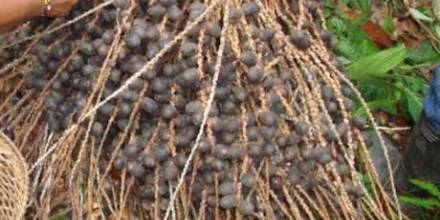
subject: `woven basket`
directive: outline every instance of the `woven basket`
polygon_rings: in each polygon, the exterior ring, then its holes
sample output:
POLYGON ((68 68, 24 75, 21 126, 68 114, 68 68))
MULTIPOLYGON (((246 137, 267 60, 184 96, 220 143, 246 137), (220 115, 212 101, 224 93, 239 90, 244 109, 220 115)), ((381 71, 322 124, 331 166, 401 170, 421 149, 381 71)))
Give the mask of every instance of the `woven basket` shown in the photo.
POLYGON ((25 211, 28 198, 28 182, 29 182, 26 162, 11 140, 7 136, 0 132, 0 208, 0 219, 7 220, 22 219, 25 211))

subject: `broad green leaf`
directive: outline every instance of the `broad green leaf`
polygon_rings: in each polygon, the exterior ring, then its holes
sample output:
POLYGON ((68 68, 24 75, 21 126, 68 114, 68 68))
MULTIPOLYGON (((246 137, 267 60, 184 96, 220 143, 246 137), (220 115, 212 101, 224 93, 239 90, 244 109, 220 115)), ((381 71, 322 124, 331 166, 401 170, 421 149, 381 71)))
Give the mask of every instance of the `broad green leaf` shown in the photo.
POLYGON ((370 8, 369 0, 357 0, 357 2, 360 8, 364 13, 369 12, 370 8))
POLYGON ((408 55, 408 50, 403 46, 401 45, 396 47, 381 51, 362 58, 348 66, 347 70, 350 78, 355 80, 367 77, 383 77, 387 72, 395 67, 401 63, 408 55))
POLYGON ((410 15, 415 19, 419 21, 433 22, 434 20, 434 19, 426 15, 420 11, 414 8, 410 8, 409 11, 410 15))

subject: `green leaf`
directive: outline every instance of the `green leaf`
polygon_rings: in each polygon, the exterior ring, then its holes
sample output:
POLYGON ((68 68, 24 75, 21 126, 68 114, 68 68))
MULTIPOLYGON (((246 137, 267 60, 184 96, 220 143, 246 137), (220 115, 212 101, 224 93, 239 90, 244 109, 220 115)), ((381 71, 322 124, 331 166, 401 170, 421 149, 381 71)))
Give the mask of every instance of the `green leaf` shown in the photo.
POLYGON ((415 92, 409 89, 408 85, 406 85, 402 84, 402 81, 399 81, 395 83, 396 88, 403 92, 404 94, 403 98, 404 97, 406 101, 406 109, 409 115, 414 122, 418 120, 423 109, 423 97, 415 92))
POLYGON ((437 19, 438 20, 440 20, 440 0, 432 0, 432 9, 433 13, 437 19))
POLYGON ((424 190, 428 192, 433 196, 435 196, 439 201, 440 199, 440 191, 438 187, 432 183, 431 182, 415 179, 411 179, 410 181, 411 183, 419 188, 424 190))
POLYGON ((415 122, 418 120, 423 109, 423 105, 422 103, 423 99, 421 97, 415 96, 407 96, 407 108, 408 112, 411 117, 411 119, 415 122))
MULTIPOLYGON (((368 106, 371 111, 380 110, 382 110, 390 114, 394 115, 398 114, 397 113, 396 101, 394 101, 387 99, 382 99, 380 100, 376 100, 368 102, 367 103, 368 106)), ((363 116, 366 115, 365 109, 360 106, 354 111, 353 115, 359 116, 363 116)))
POLYGON ((357 0, 357 2, 359 6, 360 9, 365 13, 369 12, 370 10, 369 0, 357 0))
POLYGON ((419 46, 410 48, 409 50, 408 57, 408 62, 412 64, 420 64, 428 62, 435 63, 439 61, 440 59, 440 55, 435 51, 430 43, 425 41, 424 43, 419 46))
POLYGON ((393 21, 393 17, 392 16, 387 14, 381 22, 381 25, 384 30, 389 34, 392 34, 395 28, 394 25, 393 21))
POLYGON ((399 199, 404 203, 405 203, 418 207, 430 210, 436 208, 440 206, 440 204, 438 200, 431 198, 426 198, 428 199, 415 197, 407 196, 400 196, 399 199))
POLYGON ((347 29, 346 25, 343 20, 337 17, 333 16, 328 20, 328 26, 329 28, 333 34, 340 34, 346 31, 347 29))
POLYGON ((434 28, 434 30, 436 34, 437 38, 440 38, 440 25, 435 25, 434 28))
POLYGON ((370 109, 373 110, 377 110, 379 109, 387 112, 391 114, 396 115, 397 113, 396 101, 391 101, 387 99, 383 99, 385 100, 378 100, 372 101, 367 103, 370 109))
POLYGON ((414 8, 410 8, 409 11, 411 16, 416 20, 420 21, 433 22, 434 20, 434 19, 426 15, 420 11, 414 8))
POLYGON ((362 58, 348 66, 347 70, 350 78, 355 80, 367 77, 383 77, 387 72, 395 67, 401 63, 408 56, 408 52, 405 46, 400 45, 396 47, 381 51, 362 58))
POLYGON ((420 93, 424 95, 428 88, 428 86, 427 82, 424 78, 415 76, 407 76, 409 77, 405 77, 405 79, 408 85, 408 88, 415 93, 420 93))

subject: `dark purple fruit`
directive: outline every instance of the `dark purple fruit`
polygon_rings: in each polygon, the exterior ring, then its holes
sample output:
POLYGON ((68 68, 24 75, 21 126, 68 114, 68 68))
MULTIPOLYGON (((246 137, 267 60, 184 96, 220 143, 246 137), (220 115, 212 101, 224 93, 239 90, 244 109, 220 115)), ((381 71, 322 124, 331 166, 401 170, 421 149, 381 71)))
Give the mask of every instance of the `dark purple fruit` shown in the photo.
POLYGON ((180 21, 182 19, 183 15, 183 13, 181 9, 175 5, 173 5, 169 8, 168 9, 168 18, 169 16, 170 20, 175 21, 180 21))
POLYGON ((355 105, 353 101, 351 99, 344 97, 343 100, 344 105, 347 111, 351 111, 354 107, 355 105))
POLYGON ((251 188, 255 186, 256 184, 256 180, 255 176, 251 173, 247 172, 248 173, 244 173, 240 179, 242 185, 246 187, 251 188))
POLYGON ((247 75, 248 79, 253 83, 257 83, 260 82, 264 75, 264 71, 258 67, 257 66, 253 66, 248 70, 247 75))
POLYGON ((176 4, 176 0, 159 0, 159 2, 161 5, 165 7, 169 7, 176 4))
POLYGON ((302 147, 301 151, 301 155, 303 159, 307 160, 311 159, 315 156, 314 154, 314 150, 315 149, 311 148, 305 146, 303 147, 302 147))
POLYGON ((219 185, 219 194, 223 196, 228 195, 234 194, 234 182, 231 181, 227 181, 219 185))
POLYGON ((92 45, 88 43, 82 43, 80 46, 80 52, 85 55, 88 56, 92 56, 94 52, 94 49, 92 45))
POLYGON ((344 176, 349 176, 350 174, 350 167, 348 165, 342 164, 340 164, 336 166, 336 169, 339 175, 344 176))
POLYGON ((301 178, 301 172, 295 167, 291 167, 286 177, 286 180, 292 184, 294 185, 299 183, 299 182, 301 178))
POLYGON ((367 125, 367 121, 364 117, 360 116, 354 116, 353 119, 353 124, 360 129, 366 128, 364 127, 367 125))
POLYGON ((168 120, 173 118, 177 115, 177 111, 174 105, 169 104, 164 106, 163 107, 161 111, 161 114, 162 118, 168 120))
POLYGON ((128 163, 126 158, 124 157, 118 157, 114 160, 113 164, 113 168, 117 170, 120 170, 124 168, 128 163))
POLYGON ((146 154, 144 155, 143 155, 141 160, 142 160, 143 165, 148 168, 154 168, 156 165, 156 161, 155 157, 151 154, 146 154))
POLYGON ((270 28, 266 28, 262 30, 261 29, 260 37, 265 41, 269 41, 273 38, 275 34, 275 30, 270 28))
POLYGON ((254 66, 257 62, 257 58, 255 54, 251 51, 244 51, 240 56, 241 63, 242 61, 245 65, 250 66, 254 66))
MULTIPOLYGON (((179 153, 179 155, 178 153, 174 159, 175 163, 178 167, 183 168, 185 165, 188 159, 187 155, 184 153, 179 153)), ((200 150, 200 145, 198 149, 200 150)))
POLYGON ((179 170, 175 164, 171 162, 170 162, 166 164, 163 173, 163 175, 166 180, 173 180, 177 179, 177 178, 179 174, 179 170))
POLYGON ((343 123, 338 124, 336 129, 338 132, 340 136, 345 136, 349 130, 350 129, 348 124, 341 122, 343 123))
POLYGON ((310 125, 308 123, 304 122, 299 122, 295 124, 295 130, 298 134, 302 136, 308 134, 308 133, 310 130, 310 125))
POLYGON ((166 160, 171 156, 169 151, 165 147, 160 145, 156 145, 154 148, 154 155, 156 159, 157 160, 161 162, 166 160))
POLYGON ((149 44, 148 42, 146 56, 148 59, 152 59, 153 58, 160 52, 160 48, 158 44, 154 42, 155 43, 151 42, 149 44))
POLYGON ((298 157, 296 156, 299 156, 300 152, 299 148, 296 146, 289 146, 291 147, 287 147, 285 150, 284 156, 286 160, 292 160, 298 157))
POLYGON ((238 21, 243 15, 243 13, 241 9, 235 8, 234 8, 230 9, 230 11, 229 18, 233 21, 238 21))
POLYGON ((305 31, 299 29, 295 29, 294 31, 293 29, 290 35, 290 41, 299 49, 304 50, 308 49, 311 45, 312 43, 309 37, 305 31))
POLYGON ((92 130, 91 131, 94 136, 97 137, 101 136, 103 133, 104 129, 103 125, 99 122, 95 122, 92 127, 92 130))
POLYGON ((326 107, 328 112, 331 114, 337 112, 338 108, 338 106, 335 102, 331 101, 330 101, 326 103, 326 107))
POLYGON ((234 208, 237 204, 237 199, 236 201, 235 195, 225 195, 227 196, 223 196, 220 200, 220 204, 221 208, 226 209, 230 209, 234 208))
POLYGON ((304 173, 308 173, 315 169, 316 163, 314 160, 308 160, 301 162, 298 166, 299 170, 304 173))
POLYGON ((257 143, 249 143, 247 147, 250 155, 255 156, 261 156, 263 152, 263 148, 261 144, 257 143))
POLYGON ((154 78, 151 84, 151 86, 154 92, 157 93, 164 93, 168 91, 169 91, 169 83, 167 78, 161 77, 156 77, 158 78, 154 78))
POLYGON ((268 156, 274 155, 274 154, 276 151, 276 149, 274 145, 270 143, 265 143, 263 146, 263 153, 268 156))
POLYGON ((125 39, 125 41, 126 45, 130 48, 135 48, 139 47, 141 43, 141 39, 138 35, 134 34, 128 34, 128 35, 125 39))
POLYGON ((241 214, 246 216, 251 215, 254 213, 255 209, 254 205, 250 202, 243 200, 239 202, 238 209, 240 213, 241 214))
POLYGON ((334 94, 332 88, 326 85, 323 85, 321 88, 321 92, 322 96, 325 100, 329 100, 333 98, 334 96, 334 94))
POLYGON ((260 128, 260 132, 263 138, 265 138, 267 140, 272 140, 273 137, 274 139, 275 134, 277 129, 275 127, 271 127, 263 126, 261 127, 260 128))
POLYGON ((266 126, 273 126, 277 124, 278 118, 276 114, 272 112, 268 111, 263 111, 265 112, 260 113, 258 117, 261 123, 266 126))
POLYGON ((128 166, 128 172, 132 175, 137 178, 141 178, 144 177, 147 171, 143 165, 137 162, 130 162, 128 166))
POLYGON ((139 145, 135 144, 128 144, 123 150, 124 155, 125 155, 130 158, 136 157, 139 152, 141 149, 141 147, 139 145))
POLYGON ((147 14, 154 18, 159 18, 163 16, 166 11, 166 10, 163 6, 159 4, 155 4, 155 5, 149 7, 147 11, 147 14))
POLYGON ((196 44, 192 42, 188 41, 183 43, 180 49, 181 52, 184 57, 191 57, 195 55, 197 51, 197 44, 196 44))
POLYGON ((113 30, 109 29, 108 29, 103 33, 102 38, 105 44, 106 43, 108 45, 110 45, 112 42, 114 38, 114 34, 113 30))
POLYGON ((139 195, 141 198, 152 199, 154 198, 155 193, 154 186, 147 185, 143 185, 143 186, 139 188, 139 195))
POLYGON ((330 153, 321 153, 323 154, 319 154, 317 157, 317 160, 319 163, 324 165, 325 164, 329 163, 332 159, 332 157, 330 153))
POLYGON ((243 11, 244 15, 248 16, 252 16, 257 14, 260 10, 260 8, 257 3, 253 2, 247 2, 242 5, 241 10, 243 11))
POLYGON ((151 41, 156 41, 160 38, 160 34, 158 29, 157 28, 153 26, 154 27, 149 27, 145 33, 146 38, 151 41))
POLYGON ((159 108, 159 104, 155 101, 152 99, 148 97, 145 97, 142 101, 142 102, 141 106, 143 110, 149 113, 155 113, 159 108))
POLYGON ((254 127, 249 127, 247 131, 247 135, 249 140, 252 141, 256 141, 260 135, 259 129, 258 128, 253 126, 254 127))
POLYGON ((325 30, 322 30, 320 34, 320 36, 324 43, 326 47, 331 48, 333 45, 333 39, 329 31, 325 30))
POLYGON ((216 22, 207 22, 205 28, 206 26, 206 33, 212 36, 212 37, 216 37, 216 38, 220 37, 222 29, 221 29, 220 25, 216 22))
POLYGON ((185 88, 194 88, 194 85, 198 82, 199 78, 198 74, 197 69, 193 68, 189 68, 191 69, 188 69, 180 75, 178 77, 176 80, 176 83, 185 88))

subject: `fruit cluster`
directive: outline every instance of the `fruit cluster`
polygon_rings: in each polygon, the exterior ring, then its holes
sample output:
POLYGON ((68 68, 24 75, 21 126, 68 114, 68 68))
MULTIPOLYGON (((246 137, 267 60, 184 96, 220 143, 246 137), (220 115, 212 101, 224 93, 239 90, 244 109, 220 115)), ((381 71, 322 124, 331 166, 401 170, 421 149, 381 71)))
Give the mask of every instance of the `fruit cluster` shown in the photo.
MULTIPOLYGON (((196 1, 158 0, 115 0, 112 4, 63 30, 44 35, 35 42, 6 48, 1 51, 3 61, 10 61, 25 56, 22 76, 23 88, 14 95, 18 101, 28 93, 37 100, 42 100, 37 124, 47 125, 50 131, 59 135, 79 120, 98 102, 112 95, 135 74, 142 72, 141 77, 132 80, 126 89, 100 107, 94 115, 81 123, 80 129, 84 132, 72 146, 80 147, 84 137, 90 138, 87 148, 99 153, 97 169, 105 173, 107 165, 111 175, 103 178, 109 183, 119 185, 123 176, 132 177, 131 193, 134 205, 142 200, 140 207, 151 216, 154 208, 156 217, 164 215, 174 189, 187 162, 204 118, 204 112, 215 73, 220 73, 205 132, 197 146, 196 155, 183 179, 182 197, 175 200, 183 203, 184 215, 194 217, 189 208, 203 211, 207 217, 218 215, 218 208, 227 212, 235 208, 241 216, 257 216, 263 213, 283 219, 290 215, 282 204, 289 204, 291 190, 310 193, 325 189, 334 190, 335 184, 344 184, 340 193, 355 201, 363 196, 363 189, 355 183, 343 149, 358 144, 354 129, 365 127, 366 122, 359 118, 352 119, 348 112, 353 109, 352 92, 349 86, 331 74, 345 71, 332 66, 341 66, 327 51, 333 40, 327 31, 321 28, 321 17, 317 2, 309 1, 301 8, 296 1, 289 5, 286 1, 238 1, 226 7, 218 6, 200 23, 194 24, 185 36, 172 46, 164 55, 160 55, 177 36, 206 12, 210 4, 196 1), (162 56, 152 67, 145 70, 144 65, 162 56), (222 58, 218 64, 219 46, 224 46, 222 58), (321 174, 333 168, 337 171, 326 176, 321 174), (272 213, 267 214, 267 204, 273 208, 272 213)), ((43 30, 51 21, 42 19, 31 23, 9 36, 9 40, 43 30)), ((77 17, 94 6, 90 1, 82 1, 66 19, 77 17)), ((109 195, 118 196, 109 185, 105 189, 109 195)), ((343 207, 333 207, 335 212, 343 207)))

